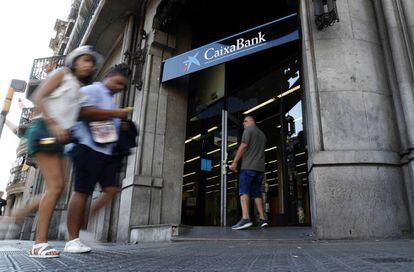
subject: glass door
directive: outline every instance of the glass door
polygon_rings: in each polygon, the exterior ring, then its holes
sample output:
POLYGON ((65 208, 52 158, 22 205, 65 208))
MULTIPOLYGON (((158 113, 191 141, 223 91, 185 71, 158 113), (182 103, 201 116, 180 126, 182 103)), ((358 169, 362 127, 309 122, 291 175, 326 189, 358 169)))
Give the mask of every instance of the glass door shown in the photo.
MULTIPOLYGON (((223 226, 231 226, 235 224, 239 219, 241 215, 240 210, 240 201, 238 191, 238 180, 239 174, 231 171, 226 169, 222 174, 223 176, 223 196, 225 192, 225 202, 223 202, 226 206, 225 215, 226 217, 223 226)), ((226 117, 226 123, 224 129, 225 131, 223 132, 226 137, 226 141, 223 141, 222 149, 226 151, 226 157, 225 162, 226 167, 232 163, 237 151, 240 144, 243 131, 243 127, 242 123, 238 118, 231 114, 226 111, 226 113, 222 115, 226 117)))
POLYGON ((220 101, 201 113, 188 120, 187 129, 187 135, 185 143, 186 148, 184 165, 182 209, 183 219, 183 224, 196 225, 217 226, 221 225, 221 175, 222 115, 222 111, 223 101, 220 101))
MULTIPOLYGON (((267 138, 263 187, 263 203, 271 226, 287 226, 310 225, 310 214, 306 143, 303 127, 303 94, 300 76, 298 48, 291 46, 285 48, 285 52, 272 50, 266 51, 193 74, 190 79, 187 125, 187 135, 185 143, 185 154, 182 203, 182 224, 204 226, 232 226, 241 216, 240 202, 238 192, 238 174, 227 170, 227 166, 231 163, 240 144, 243 131, 242 122, 246 115, 256 116, 256 125, 263 131, 267 138)), ((254 220, 256 216, 252 200, 251 215, 254 220)))
POLYGON ((228 157, 233 158, 240 142, 243 129, 242 125, 233 117, 229 118, 226 110, 224 110, 224 101, 220 101, 188 121, 185 160, 184 164, 182 210, 183 218, 183 224, 207 226, 228 226, 234 224, 240 215, 239 211, 240 207, 238 192, 238 174, 227 170, 227 166, 233 161, 228 157))

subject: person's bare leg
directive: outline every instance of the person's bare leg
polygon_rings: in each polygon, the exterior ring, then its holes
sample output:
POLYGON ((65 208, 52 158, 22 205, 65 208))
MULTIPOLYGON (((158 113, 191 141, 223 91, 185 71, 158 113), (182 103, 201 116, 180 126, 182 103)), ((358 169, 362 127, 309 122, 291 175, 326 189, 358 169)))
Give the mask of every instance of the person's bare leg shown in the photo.
POLYGON ((266 219, 264 211, 262 198, 255 198, 254 200, 256 208, 259 214, 260 218, 261 219, 265 220, 266 219))
POLYGON ((15 221, 18 222, 22 220, 27 216, 35 212, 39 209, 39 206, 42 196, 35 196, 27 205, 22 208, 18 209, 17 210, 12 212, 11 217, 14 218, 15 221))
POLYGON ((83 224, 83 219, 84 217, 86 204, 89 196, 88 194, 78 192, 74 192, 70 200, 68 207, 67 224, 69 240, 73 240, 79 237, 79 233, 81 228, 83 224))
POLYGON ((249 205, 250 199, 249 195, 241 195, 240 197, 242 212, 242 218, 245 219, 250 219, 249 209, 249 205))
POLYGON ((46 190, 41 199, 39 204, 38 221, 37 225, 36 232, 35 244, 47 242, 47 237, 49 226, 54 209, 59 198, 64 188, 63 168, 61 159, 58 154, 37 153, 36 156, 37 163, 42 173, 45 180, 46 190))
POLYGON ((99 198, 92 203, 91 210, 91 215, 93 215, 102 208, 106 206, 107 204, 111 202, 114 197, 115 197, 119 190, 118 187, 106 187, 102 189, 103 192, 99 198))

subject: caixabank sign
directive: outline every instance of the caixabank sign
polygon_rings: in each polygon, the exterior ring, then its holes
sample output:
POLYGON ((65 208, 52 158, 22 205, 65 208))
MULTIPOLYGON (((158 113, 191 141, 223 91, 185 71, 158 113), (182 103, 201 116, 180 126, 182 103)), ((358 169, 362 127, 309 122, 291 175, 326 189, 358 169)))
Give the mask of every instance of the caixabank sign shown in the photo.
POLYGON ((220 40, 171 58, 163 62, 163 65, 161 81, 163 82, 196 72, 225 62, 261 51, 270 48, 291 42, 299 39, 298 22, 297 14, 296 13, 248 30, 220 40))

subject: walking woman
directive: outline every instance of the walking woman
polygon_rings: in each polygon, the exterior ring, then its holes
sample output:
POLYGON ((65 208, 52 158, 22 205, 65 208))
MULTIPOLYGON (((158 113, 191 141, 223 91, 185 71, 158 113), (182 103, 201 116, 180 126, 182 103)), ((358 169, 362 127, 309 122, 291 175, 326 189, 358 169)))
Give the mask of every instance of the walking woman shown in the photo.
POLYGON ((101 59, 100 55, 93 51, 90 46, 83 46, 76 49, 68 55, 65 61, 65 67, 60 68, 52 72, 44 82, 39 86, 34 95, 34 103, 41 113, 40 117, 34 121, 31 128, 27 131, 28 147, 29 155, 34 155, 38 166, 44 178, 46 189, 39 203, 38 219, 35 239, 35 243, 29 253, 29 257, 44 258, 60 257, 60 252, 49 245, 47 241, 49 226, 55 206, 64 188, 64 175, 62 162, 63 146, 70 141, 70 130, 75 124, 78 118, 80 107, 82 100, 82 96, 79 90, 82 84, 87 84, 91 82, 92 78, 95 73, 101 59))

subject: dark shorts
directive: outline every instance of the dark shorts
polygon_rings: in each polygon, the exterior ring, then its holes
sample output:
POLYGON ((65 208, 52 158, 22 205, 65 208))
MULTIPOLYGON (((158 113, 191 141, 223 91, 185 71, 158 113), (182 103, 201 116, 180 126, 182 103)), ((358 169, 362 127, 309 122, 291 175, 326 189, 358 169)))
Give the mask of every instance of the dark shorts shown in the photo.
POLYGON ((265 173, 256 171, 250 170, 242 170, 240 171, 239 180, 239 195, 248 195, 252 198, 261 198, 262 196, 262 183, 264 174, 265 173))
POLYGON ((42 119, 35 119, 27 130, 24 136, 27 140, 28 156, 34 156, 37 152, 42 152, 61 155, 63 154, 64 145, 57 143, 42 145, 39 144, 39 138, 45 138, 52 137, 52 135, 49 131, 45 123, 42 119))
POLYGON ((122 165, 121 158, 110 156, 96 151, 84 145, 77 145, 72 155, 74 170, 74 191, 91 195, 97 182, 99 182, 101 188, 112 187, 119 187, 119 174, 122 165))

